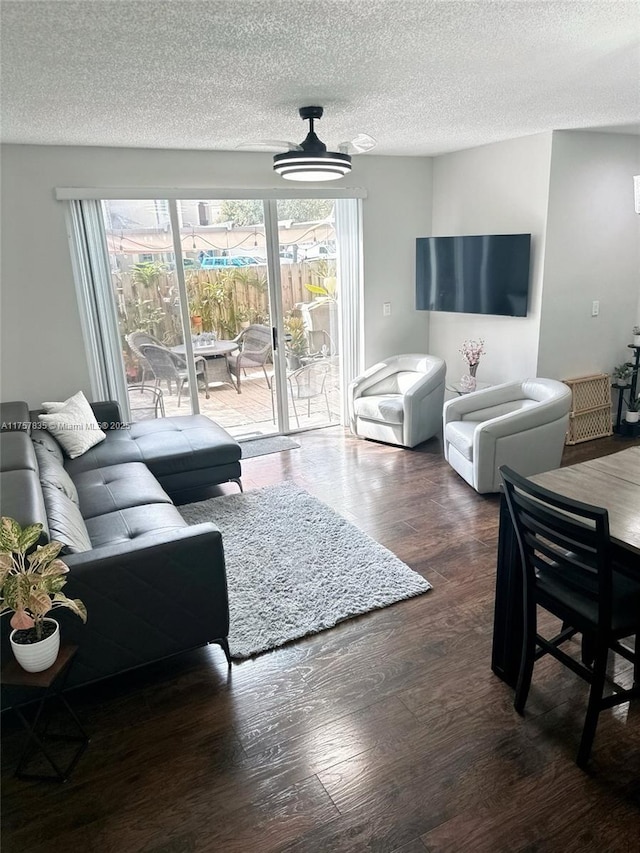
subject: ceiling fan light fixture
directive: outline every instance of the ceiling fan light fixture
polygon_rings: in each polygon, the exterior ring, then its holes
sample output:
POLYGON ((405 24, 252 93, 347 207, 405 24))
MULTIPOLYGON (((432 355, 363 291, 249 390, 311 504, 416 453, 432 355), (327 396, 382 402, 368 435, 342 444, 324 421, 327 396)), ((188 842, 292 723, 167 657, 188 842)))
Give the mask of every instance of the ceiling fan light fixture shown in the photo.
POLYGON ((274 156, 274 171, 286 180, 313 182, 335 180, 343 177, 351 171, 351 156, 346 154, 328 151, 311 153, 304 151, 289 151, 274 156))

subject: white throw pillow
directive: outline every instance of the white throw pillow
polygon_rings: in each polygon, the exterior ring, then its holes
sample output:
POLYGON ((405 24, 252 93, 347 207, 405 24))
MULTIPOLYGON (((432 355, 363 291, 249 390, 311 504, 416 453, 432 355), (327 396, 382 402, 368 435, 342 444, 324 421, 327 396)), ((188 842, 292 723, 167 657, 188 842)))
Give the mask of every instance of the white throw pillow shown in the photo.
POLYGON ((48 402, 41 404, 47 413, 39 416, 39 420, 46 426, 48 430, 58 441, 67 455, 72 459, 79 457, 92 447, 104 440, 107 436, 101 429, 84 394, 80 391, 64 402, 48 402))

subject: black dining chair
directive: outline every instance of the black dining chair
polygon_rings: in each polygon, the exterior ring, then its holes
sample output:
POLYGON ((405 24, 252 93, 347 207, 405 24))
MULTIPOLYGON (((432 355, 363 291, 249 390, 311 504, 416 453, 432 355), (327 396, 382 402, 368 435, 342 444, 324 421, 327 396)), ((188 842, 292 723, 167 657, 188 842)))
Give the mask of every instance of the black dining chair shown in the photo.
POLYGON ((624 638, 640 635, 640 581, 634 579, 625 566, 617 563, 610 538, 607 509, 572 500, 534 484, 506 466, 501 466, 500 471, 504 485, 505 497, 518 542, 523 578, 523 615, 524 627, 521 663, 514 704, 516 710, 523 715, 532 679, 534 662, 549 653, 591 685, 585 721, 577 758, 577 765, 584 768, 589 760, 600 711, 640 696, 640 650, 633 651, 619 642, 624 638), (614 693, 604 696, 609 650, 621 655, 634 664, 634 686, 627 690, 612 682, 614 693), (549 640, 537 633, 537 605, 562 620, 561 632, 549 640), (577 633, 582 633, 582 661, 568 654, 559 646, 577 633))

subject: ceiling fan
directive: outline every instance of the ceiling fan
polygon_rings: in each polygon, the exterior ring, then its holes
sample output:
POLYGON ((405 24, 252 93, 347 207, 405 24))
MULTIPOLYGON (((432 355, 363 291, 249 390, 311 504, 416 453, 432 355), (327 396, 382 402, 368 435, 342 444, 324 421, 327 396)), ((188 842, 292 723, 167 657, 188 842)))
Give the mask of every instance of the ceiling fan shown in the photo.
POLYGON ((303 142, 299 144, 290 141, 274 140, 244 143, 236 147, 240 149, 283 151, 274 156, 274 170, 285 179, 299 181, 326 181, 341 178, 351 170, 351 154, 367 152, 376 146, 376 139, 366 134, 359 134, 352 140, 340 143, 335 152, 328 151, 326 146, 315 133, 314 122, 323 116, 323 106, 308 106, 299 108, 299 113, 302 119, 309 122, 309 131, 303 142))

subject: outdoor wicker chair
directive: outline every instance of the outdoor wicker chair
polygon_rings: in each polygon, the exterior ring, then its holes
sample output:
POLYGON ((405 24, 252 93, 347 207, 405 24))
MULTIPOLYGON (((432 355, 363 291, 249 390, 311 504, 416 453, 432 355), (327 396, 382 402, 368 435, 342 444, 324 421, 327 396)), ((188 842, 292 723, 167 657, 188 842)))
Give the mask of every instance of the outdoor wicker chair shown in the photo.
POLYGON ((130 349, 137 361, 141 372, 140 385, 144 388, 147 378, 156 379, 150 364, 141 352, 141 345, 150 344, 163 347, 162 342, 146 332, 140 331, 129 333, 125 338, 130 349))
POLYGON ((263 325, 253 324, 241 332, 234 340, 238 344, 239 350, 226 355, 227 362, 231 375, 236 378, 236 391, 241 394, 241 371, 245 374, 247 369, 262 367, 263 372, 269 389, 271 388, 271 382, 267 373, 265 365, 272 359, 272 337, 271 328, 263 325))
MULTIPOLYGON (((155 379, 156 388, 162 380, 166 381, 169 393, 173 393, 172 388, 175 380, 178 396, 177 406, 180 406, 183 387, 188 381, 188 373, 186 361, 183 357, 160 345, 148 343, 140 345, 140 350, 150 367, 155 379)), ((206 399, 209 399, 207 368, 206 359, 198 355, 194 360, 197 379, 201 380, 204 385, 206 399)))

